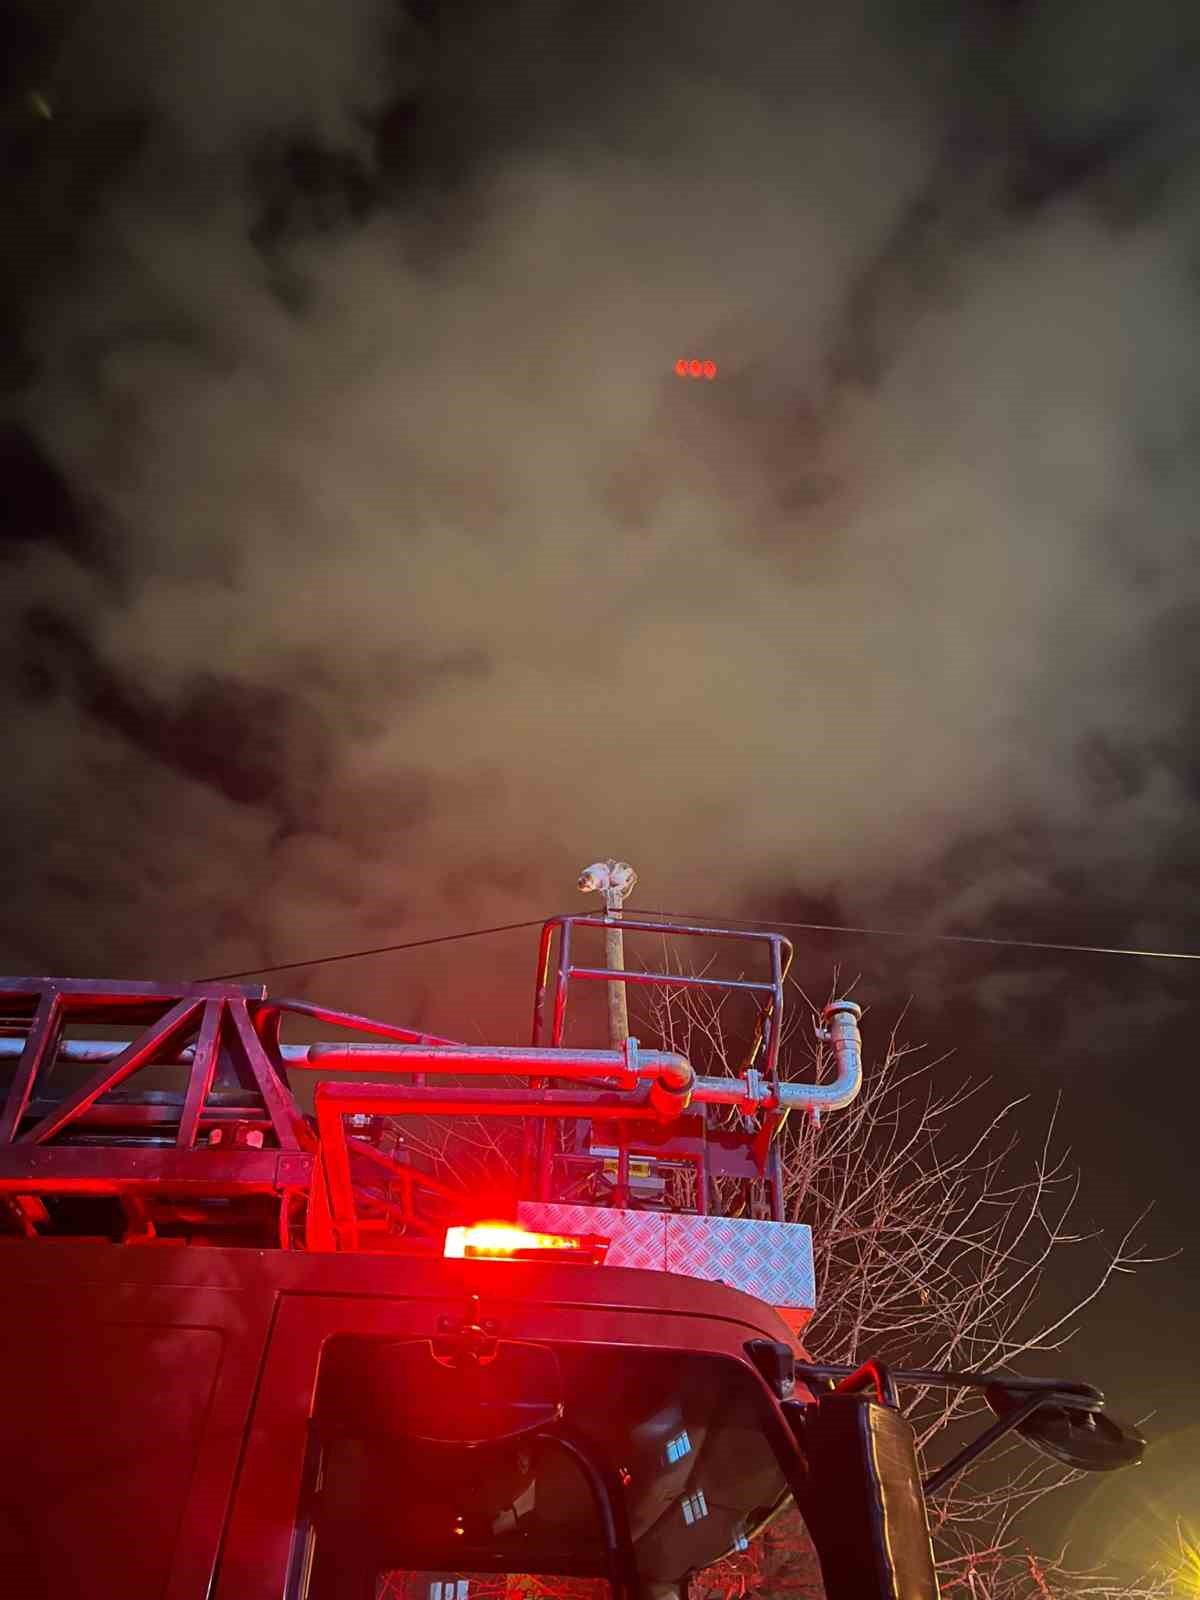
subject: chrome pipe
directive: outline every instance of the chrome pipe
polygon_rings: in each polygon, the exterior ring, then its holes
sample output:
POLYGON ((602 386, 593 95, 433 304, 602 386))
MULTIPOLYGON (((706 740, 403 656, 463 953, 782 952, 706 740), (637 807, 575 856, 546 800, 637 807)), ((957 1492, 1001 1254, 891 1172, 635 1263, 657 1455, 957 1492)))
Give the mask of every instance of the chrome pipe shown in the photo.
MULTIPOLYGON (((562 1077, 584 1082, 607 1079, 627 1090, 650 1081, 654 1099, 683 1111, 689 1102, 731 1105, 748 1112, 765 1109, 834 1110, 848 1105, 860 1091, 862 1080, 861 1008, 853 1001, 838 1000, 825 1007, 819 1037, 833 1048, 838 1070, 829 1084, 780 1083, 776 1096, 767 1077, 754 1069, 734 1077, 697 1076, 685 1055, 642 1049, 636 1039, 628 1040, 624 1051, 512 1047, 470 1047, 405 1044, 321 1042, 280 1047, 284 1065, 300 1069, 376 1067, 395 1072, 430 1072, 464 1076, 499 1075, 562 1077)), ((128 1040, 65 1040, 58 1046, 57 1059, 74 1064, 102 1064, 116 1058, 127 1046, 128 1040)), ((0 1037, 0 1060, 20 1058, 25 1040, 0 1037)), ((168 1065, 190 1066, 192 1051, 188 1048, 168 1065)))
POLYGON ((802 1110, 816 1113, 845 1107, 859 1094, 862 1083, 862 1044, 859 1023, 861 1009, 855 1002, 840 1000, 827 1005, 822 1013, 824 1025, 818 1032, 818 1038, 832 1046, 838 1069, 834 1080, 826 1084, 780 1083, 776 1095, 767 1077, 754 1069, 735 1077, 697 1076, 692 1096, 692 1102, 735 1106, 747 1113, 765 1109, 802 1110))

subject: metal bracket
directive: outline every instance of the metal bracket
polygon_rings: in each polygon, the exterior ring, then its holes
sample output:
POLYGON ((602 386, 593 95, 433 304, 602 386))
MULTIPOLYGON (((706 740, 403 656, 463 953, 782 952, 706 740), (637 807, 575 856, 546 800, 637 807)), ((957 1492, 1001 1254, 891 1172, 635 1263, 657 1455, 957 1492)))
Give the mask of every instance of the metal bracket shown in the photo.
POLYGON ((991 1424, 940 1467, 926 1476, 921 1487, 926 1495, 937 1493, 1013 1429, 1029 1434, 1030 1442, 1040 1448, 1038 1437, 1026 1426, 1037 1413, 1052 1409, 1086 1414, 1122 1438, 1122 1446, 1114 1445, 1111 1462, 1094 1462, 1095 1466, 1120 1466, 1137 1459, 1144 1444, 1136 1431, 1122 1428, 1103 1415, 1104 1397, 1101 1391, 1089 1385, 1061 1380, 1018 1377, 999 1373, 925 1369, 897 1369, 871 1361, 857 1368, 841 1365, 796 1362, 796 1377, 830 1391, 851 1392, 873 1381, 881 1403, 897 1405, 895 1384, 956 1389, 974 1388, 1009 1398, 1012 1402, 991 1424))
POLYGON ((440 1317, 438 1323, 439 1336, 431 1341, 434 1357, 442 1365, 455 1368, 470 1362, 484 1367, 494 1361, 498 1352, 498 1325, 494 1318, 482 1318, 480 1297, 474 1294, 469 1297, 463 1317, 457 1320, 447 1316, 440 1317))

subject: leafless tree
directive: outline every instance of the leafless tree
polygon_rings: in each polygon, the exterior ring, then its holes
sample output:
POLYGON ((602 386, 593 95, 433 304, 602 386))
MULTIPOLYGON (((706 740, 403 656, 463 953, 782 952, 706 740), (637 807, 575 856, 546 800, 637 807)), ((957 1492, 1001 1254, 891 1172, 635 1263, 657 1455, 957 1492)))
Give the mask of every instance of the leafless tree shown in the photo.
MULTIPOLYGON (((794 1116, 782 1132, 787 1218, 812 1226, 818 1307, 804 1338, 816 1360, 855 1365, 872 1355, 896 1366, 1018 1371, 1063 1348, 1082 1317, 1114 1277, 1150 1261, 1135 1241, 1141 1219, 1104 1252, 1089 1288, 1064 1303, 1055 1296, 1055 1273, 1065 1251, 1104 1241, 1073 1223, 1081 1182, 1059 1137, 1059 1106, 1031 1146, 1022 1138, 1029 1111, 1020 1097, 989 1106, 990 1084, 959 1081, 943 1088, 947 1073, 904 1044, 894 1030, 855 1103, 817 1123, 794 1116)), ((1160 1600, 1171 1591, 1167 1577, 1153 1574, 1135 1585, 1071 1567, 1066 1550, 1045 1557, 1031 1551, 1020 1530, 1021 1513, 1078 1475, 1015 1440, 941 1492, 929 1508, 942 1594, 991 1600, 1160 1600)), ((707 1573, 700 1591, 721 1600, 752 1594, 820 1595, 819 1570, 798 1516, 781 1516, 750 1549, 707 1573)), ((743 1063, 731 1058, 730 1000, 718 989, 649 990, 643 1026, 711 1072, 739 1072, 743 1063)), ((978 1390, 908 1390, 904 1405, 926 1460, 943 1460, 992 1417, 978 1390)), ((786 1046, 786 1076, 825 1078, 834 1066, 815 1036, 816 1008, 797 990, 801 1003, 786 1046)))

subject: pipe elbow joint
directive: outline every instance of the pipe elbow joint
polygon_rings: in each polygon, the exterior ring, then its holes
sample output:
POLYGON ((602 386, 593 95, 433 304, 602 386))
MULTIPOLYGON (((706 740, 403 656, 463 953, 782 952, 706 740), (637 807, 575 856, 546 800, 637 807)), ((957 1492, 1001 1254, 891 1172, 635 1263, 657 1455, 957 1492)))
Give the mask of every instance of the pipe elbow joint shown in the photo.
POLYGON ((650 1104, 660 1119, 664 1121, 673 1121, 682 1115, 688 1108, 692 1095, 692 1085, 681 1088, 661 1077, 652 1081, 649 1098, 650 1104))
MULTIPOLYGON (((662 1052, 645 1052, 635 1069, 639 1077, 650 1081, 650 1103, 658 1116, 666 1122, 681 1116, 690 1103, 696 1082, 696 1074, 688 1058, 678 1053, 662 1052)), ((636 1041, 630 1041, 633 1048, 630 1054, 636 1056, 636 1041)))
POLYGON ((859 1024, 862 1012, 858 1003, 844 999, 831 1002, 823 1008, 822 1017, 824 1024, 819 1035, 832 1046, 837 1062, 838 1069, 836 1081, 822 1098, 830 1110, 846 1105, 857 1096, 862 1084, 862 1041, 859 1024))

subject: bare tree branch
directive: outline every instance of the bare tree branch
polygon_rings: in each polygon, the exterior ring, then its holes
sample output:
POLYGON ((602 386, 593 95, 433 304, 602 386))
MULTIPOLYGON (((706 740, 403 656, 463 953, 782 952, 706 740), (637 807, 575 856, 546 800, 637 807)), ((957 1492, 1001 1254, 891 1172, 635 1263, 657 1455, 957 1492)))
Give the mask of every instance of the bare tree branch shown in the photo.
MULTIPOLYGON (((820 1126, 794 1116, 783 1130, 786 1216, 812 1226, 818 1295, 805 1343, 821 1360, 854 1365, 872 1355, 897 1365, 1013 1371, 1030 1357, 1062 1348, 1114 1276, 1154 1260, 1137 1244, 1144 1214, 1107 1250, 1099 1233, 1074 1225, 1081 1181, 1058 1134, 1062 1106, 1055 1103, 1030 1157, 1024 1155, 1019 1116, 1028 1099, 1021 1095, 985 1111, 989 1083, 964 1081, 943 1089, 934 1076, 940 1061, 921 1064, 894 1031, 882 1060, 868 1070, 860 1098, 820 1126), (1063 1302, 1052 1275, 1064 1252, 1086 1246, 1105 1251, 1090 1287, 1063 1302)), ((931 1502, 930 1515, 942 1592, 975 1600, 1166 1600, 1171 1585, 1162 1573, 1131 1586, 1032 1551, 1019 1533, 1019 1519, 1031 1506, 1078 1476, 1014 1440, 931 1502)), ((781 1516, 749 1550, 707 1571, 697 1585, 707 1600, 739 1595, 821 1595, 820 1572, 803 1524, 795 1513, 781 1516)), ((991 1416, 979 1391, 928 1389, 906 1395, 906 1411, 930 1465, 947 1458, 991 1416)), ((656 991, 655 1028, 678 1048, 704 1047, 707 1071, 736 1071, 712 991, 656 991)), ((815 1040, 801 1053, 794 1023, 789 1076, 824 1078, 833 1070, 826 1049, 815 1040)), ((806 1001, 814 1025, 820 1008, 806 1001)))

